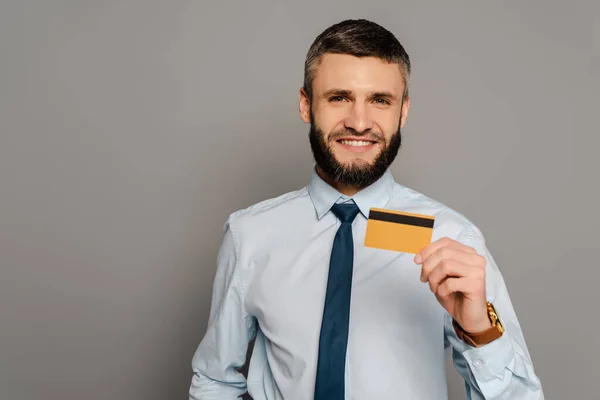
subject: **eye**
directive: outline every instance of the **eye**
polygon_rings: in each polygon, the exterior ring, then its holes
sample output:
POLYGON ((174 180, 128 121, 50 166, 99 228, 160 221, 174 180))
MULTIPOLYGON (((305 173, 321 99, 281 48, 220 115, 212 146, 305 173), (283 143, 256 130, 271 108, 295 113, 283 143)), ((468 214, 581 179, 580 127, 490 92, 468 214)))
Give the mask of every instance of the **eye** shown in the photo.
POLYGON ((329 100, 333 102, 340 102, 345 100, 345 97, 341 96, 337 95, 339 96, 334 96, 330 97, 330 99, 329 100))
POLYGON ((382 105, 386 105, 390 104, 389 101, 383 98, 377 98, 373 101, 375 101, 375 103, 382 105))

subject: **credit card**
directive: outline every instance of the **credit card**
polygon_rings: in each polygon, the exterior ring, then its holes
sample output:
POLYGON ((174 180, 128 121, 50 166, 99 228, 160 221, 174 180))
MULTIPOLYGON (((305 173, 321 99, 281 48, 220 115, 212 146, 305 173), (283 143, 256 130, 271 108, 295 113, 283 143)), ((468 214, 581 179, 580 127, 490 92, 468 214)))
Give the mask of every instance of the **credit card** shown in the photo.
POLYGON ((431 243, 435 218, 431 216, 384 209, 372 208, 370 210, 364 244, 367 247, 417 254, 425 247, 431 243))

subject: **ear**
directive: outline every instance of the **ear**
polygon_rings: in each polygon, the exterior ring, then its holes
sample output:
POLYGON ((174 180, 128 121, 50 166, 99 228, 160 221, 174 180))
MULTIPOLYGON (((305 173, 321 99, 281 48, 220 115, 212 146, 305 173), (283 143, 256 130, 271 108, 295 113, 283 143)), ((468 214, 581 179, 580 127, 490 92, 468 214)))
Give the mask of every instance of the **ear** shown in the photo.
POLYGON ((310 99, 309 99, 307 94, 303 88, 300 89, 299 104, 299 109, 300 115, 302 119, 306 124, 310 124, 310 99))
POLYGON ((408 95, 403 101, 401 112, 401 121, 400 128, 403 128, 406 122, 407 117, 410 106, 410 98, 408 95))

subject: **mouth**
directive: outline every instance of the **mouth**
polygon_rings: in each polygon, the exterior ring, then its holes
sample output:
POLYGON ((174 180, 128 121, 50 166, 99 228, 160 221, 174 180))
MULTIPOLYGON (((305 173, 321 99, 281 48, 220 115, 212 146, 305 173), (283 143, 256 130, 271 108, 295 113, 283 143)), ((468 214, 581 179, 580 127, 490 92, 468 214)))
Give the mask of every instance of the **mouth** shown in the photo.
POLYGON ((353 137, 354 138, 343 138, 336 140, 336 143, 342 148, 347 151, 352 152, 361 153, 366 152, 376 146, 378 142, 373 140, 353 137))

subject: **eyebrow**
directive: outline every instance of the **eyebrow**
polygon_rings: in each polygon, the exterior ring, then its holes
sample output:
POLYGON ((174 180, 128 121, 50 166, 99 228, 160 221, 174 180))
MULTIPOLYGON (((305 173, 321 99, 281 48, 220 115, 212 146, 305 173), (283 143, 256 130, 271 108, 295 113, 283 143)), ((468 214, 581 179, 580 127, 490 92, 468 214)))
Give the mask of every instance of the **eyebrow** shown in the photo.
POLYGON ((336 88, 332 88, 323 93, 323 97, 328 98, 328 97, 337 96, 354 97, 352 92, 353 91, 336 88))
MULTIPOLYGON (((368 92, 367 97, 372 99, 375 98, 382 98, 386 99, 391 102, 398 102, 398 97, 391 92, 387 91, 375 91, 373 92, 368 92)), ((342 96, 352 98, 354 98, 354 94, 351 90, 347 90, 338 88, 333 88, 324 92, 323 97, 328 98, 334 96, 342 96)))

